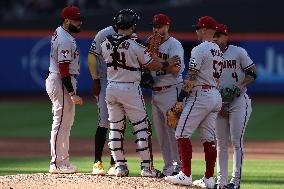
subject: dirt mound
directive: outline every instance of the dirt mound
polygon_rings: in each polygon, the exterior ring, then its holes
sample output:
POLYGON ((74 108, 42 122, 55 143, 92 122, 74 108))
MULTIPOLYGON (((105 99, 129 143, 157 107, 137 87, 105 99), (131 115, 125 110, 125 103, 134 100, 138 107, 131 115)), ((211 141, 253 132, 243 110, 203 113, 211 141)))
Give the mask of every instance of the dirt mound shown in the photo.
POLYGON ((94 176, 90 174, 79 173, 75 174, 61 174, 63 175, 56 174, 52 175, 47 173, 41 173, 37 174, 23 174, 4 176, 0 176, 0 189, 55 189, 53 188, 60 189, 128 189, 133 188, 137 189, 140 188, 163 189, 161 188, 173 189, 190 188, 174 185, 168 183, 162 179, 153 178, 137 177, 122 177, 98 176, 94 176))

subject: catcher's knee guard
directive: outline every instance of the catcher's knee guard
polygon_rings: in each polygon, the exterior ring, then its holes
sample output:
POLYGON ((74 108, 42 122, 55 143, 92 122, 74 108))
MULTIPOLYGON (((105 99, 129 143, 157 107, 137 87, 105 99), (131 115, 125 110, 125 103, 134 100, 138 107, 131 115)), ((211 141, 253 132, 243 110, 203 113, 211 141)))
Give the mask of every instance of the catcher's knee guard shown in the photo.
POLYGON ((124 162, 126 162, 124 155, 123 143, 125 127, 126 125, 126 118, 124 117, 123 119, 115 122, 110 122, 109 142, 108 144, 111 151, 111 155, 112 155, 116 163, 120 164, 124 164, 124 162))
POLYGON ((149 167, 151 162, 151 157, 149 149, 149 144, 148 139, 150 135, 148 127, 148 121, 146 116, 144 119, 135 123, 132 123, 134 130, 133 134, 136 135, 136 139, 137 138, 135 142, 136 142, 137 146, 136 152, 139 152, 140 156, 142 160, 141 166, 149 167))

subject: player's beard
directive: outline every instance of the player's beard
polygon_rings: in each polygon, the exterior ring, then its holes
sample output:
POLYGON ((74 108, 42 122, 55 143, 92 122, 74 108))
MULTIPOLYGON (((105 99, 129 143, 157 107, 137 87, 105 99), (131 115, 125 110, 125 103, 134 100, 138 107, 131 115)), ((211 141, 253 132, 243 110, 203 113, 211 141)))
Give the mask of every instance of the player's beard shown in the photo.
POLYGON ((68 27, 68 30, 73 33, 78 33, 82 30, 81 29, 70 23, 68 27))

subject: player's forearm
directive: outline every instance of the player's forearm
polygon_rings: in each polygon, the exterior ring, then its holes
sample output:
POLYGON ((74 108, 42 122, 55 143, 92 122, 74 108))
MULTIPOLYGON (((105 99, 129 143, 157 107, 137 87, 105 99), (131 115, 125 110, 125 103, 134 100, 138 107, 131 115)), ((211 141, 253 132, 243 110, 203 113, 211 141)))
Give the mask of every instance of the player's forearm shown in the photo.
POLYGON ((245 71, 246 73, 246 75, 244 79, 241 83, 241 85, 240 83, 241 87, 244 87, 251 83, 257 78, 256 71, 256 67, 254 66, 250 68, 245 71))
POLYGON ((165 61, 166 62, 160 62, 153 60, 153 61, 145 66, 148 70, 153 71, 157 71, 162 69, 166 69, 169 65, 169 63, 165 61))
POLYGON ((89 70, 93 79, 93 80, 98 79, 96 65, 96 59, 97 57, 93 54, 89 53, 88 56, 88 62, 87 60, 88 64, 89 70))
POLYGON ((192 89, 195 85, 196 80, 197 76, 197 72, 195 71, 189 70, 188 74, 187 75, 184 80, 184 84, 180 93, 179 94, 178 98, 178 102, 182 102, 184 98, 186 98, 189 94, 192 89))

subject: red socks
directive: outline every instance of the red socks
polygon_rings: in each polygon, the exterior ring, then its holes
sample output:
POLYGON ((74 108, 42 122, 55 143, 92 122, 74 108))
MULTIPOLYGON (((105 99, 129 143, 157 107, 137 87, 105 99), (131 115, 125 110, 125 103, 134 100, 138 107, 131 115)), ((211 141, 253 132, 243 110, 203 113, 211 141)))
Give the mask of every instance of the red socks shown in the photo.
MULTIPOLYGON (((192 151, 192 147, 191 142, 189 138, 181 138, 177 139, 179 151, 180 157, 182 164, 182 171, 186 176, 190 176, 191 174, 191 167, 192 151)), ((214 172, 214 166, 213 168, 213 174, 214 172)))
POLYGON ((206 167, 205 177, 208 179, 208 178, 213 177, 214 173, 214 169, 216 161, 217 155, 216 146, 214 141, 210 142, 207 142, 203 143, 205 155, 206 167))

